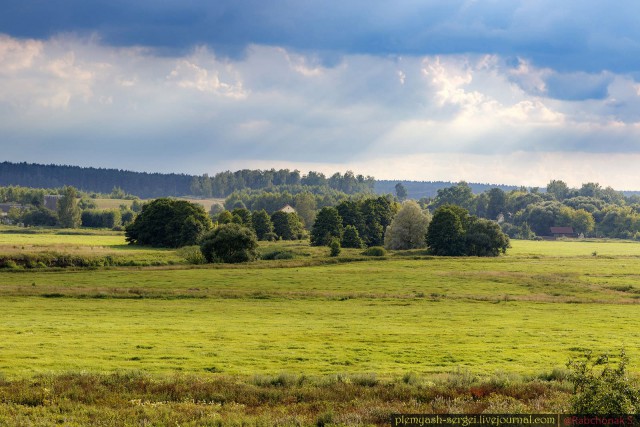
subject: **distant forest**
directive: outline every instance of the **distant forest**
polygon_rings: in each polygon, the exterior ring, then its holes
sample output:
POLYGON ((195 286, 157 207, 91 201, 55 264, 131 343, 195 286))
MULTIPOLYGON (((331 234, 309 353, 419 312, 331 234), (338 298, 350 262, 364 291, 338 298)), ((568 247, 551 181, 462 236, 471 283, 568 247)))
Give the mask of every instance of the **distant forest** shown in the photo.
MULTIPOLYGON (((433 198, 437 196, 438 191, 456 184, 451 182, 435 181, 377 180, 370 176, 355 175, 349 171, 342 174, 336 173, 329 177, 317 172, 311 172, 303 176, 296 170, 291 171, 287 169, 224 171, 211 176, 203 175, 171 174, 136 172, 122 170, 74 166, 0 162, 0 186, 17 186, 54 189, 69 185, 82 191, 109 194, 116 188, 144 199, 186 196, 225 198, 236 192, 262 190, 271 191, 287 191, 293 194, 307 191, 318 193, 318 189, 328 189, 347 194, 369 193, 384 194, 395 194, 395 187, 400 181, 406 190, 408 198, 415 199, 433 198)), ((504 191, 513 191, 521 188, 516 186, 467 183, 474 194, 480 194, 496 187, 504 191)), ((638 195, 640 191, 623 191, 624 196, 638 195)), ((545 188, 539 190, 544 193, 545 188)))
POLYGON ((242 170, 234 172, 226 171, 210 177, 206 174, 199 176, 183 174, 169 174, 138 172, 88 167, 2 162, 0 166, 0 186, 19 186, 35 188, 59 188, 66 185, 74 187, 82 191, 109 194, 115 187, 127 193, 145 199, 152 198, 186 196, 226 198, 234 192, 246 190, 266 190, 275 191, 294 188, 303 189, 309 187, 324 187, 347 194, 373 193, 375 181, 371 176, 354 175, 350 170, 343 174, 337 173, 327 178, 323 173, 311 172, 303 176, 296 170, 242 170))

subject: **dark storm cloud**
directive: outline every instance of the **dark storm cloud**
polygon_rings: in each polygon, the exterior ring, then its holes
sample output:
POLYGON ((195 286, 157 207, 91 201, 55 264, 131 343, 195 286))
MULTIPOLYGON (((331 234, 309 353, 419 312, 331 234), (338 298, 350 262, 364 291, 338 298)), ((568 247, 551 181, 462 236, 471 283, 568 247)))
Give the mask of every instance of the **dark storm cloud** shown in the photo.
POLYGON ((461 1, 451 0, 425 1, 297 0, 224 0, 210 1, 178 0, 126 0, 24 0, 1 2, 0 31, 16 37, 48 38, 59 33, 97 33, 105 43, 122 46, 142 45, 170 51, 185 51, 196 45, 204 44, 232 56, 240 55, 248 44, 276 45, 301 50, 313 50, 332 54, 415 55, 484 53, 527 57, 540 66, 547 66, 560 71, 596 71, 635 72, 640 68, 640 27, 634 21, 640 11, 640 3, 629 1, 610 3, 595 1, 461 1))

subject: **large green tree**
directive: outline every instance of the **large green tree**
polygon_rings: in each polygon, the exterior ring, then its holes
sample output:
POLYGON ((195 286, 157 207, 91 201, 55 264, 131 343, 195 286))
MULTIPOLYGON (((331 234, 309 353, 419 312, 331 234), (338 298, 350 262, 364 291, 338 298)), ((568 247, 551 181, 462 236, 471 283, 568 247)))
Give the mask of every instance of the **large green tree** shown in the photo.
POLYGON ((252 261, 257 258, 257 249, 258 245, 256 236, 252 229, 238 224, 230 223, 218 227, 203 236, 200 246, 202 254, 208 262, 238 263, 252 261))
POLYGON ((464 222, 455 206, 449 205, 443 205, 436 210, 430 223, 429 224, 426 239, 427 245, 432 252, 437 255, 450 256, 460 256, 465 254, 465 235, 464 222))
POLYGON ((502 189, 498 188, 493 188, 488 191, 488 202, 486 215, 488 219, 496 220, 500 214, 506 214, 506 194, 502 189))
POLYGON ((504 254, 509 246, 509 238, 502 231, 497 222, 480 218, 474 218, 470 223, 468 228, 465 233, 465 254, 471 256, 497 256, 501 253, 504 254))
POLYGON ((77 200, 78 194, 75 188, 70 186, 65 186, 62 192, 62 197, 58 200, 57 209, 59 223, 62 228, 78 228, 81 224, 81 212, 78 206, 77 200))
POLYGON ((361 202, 360 207, 365 226, 365 229, 361 236, 367 246, 380 246, 384 244, 384 235, 386 228, 390 225, 393 218, 401 205, 383 196, 375 198, 367 198, 361 202))
POLYGON ((347 225, 344 229, 343 235, 341 243, 341 246, 345 248, 362 248, 363 242, 359 235, 357 228, 352 225, 347 225))
POLYGON ((273 226, 273 231, 283 240, 296 240, 302 237, 304 233, 304 227, 301 220, 296 213, 289 213, 281 211, 277 211, 272 214, 271 219, 273 226))
POLYGON ((266 235, 273 232, 273 224, 269 215, 264 209, 252 213, 252 225, 258 239, 260 240, 264 240, 266 235))
POLYGON ((157 247, 178 247, 190 245, 194 245, 202 234, 212 228, 211 220, 201 205, 182 200, 178 200, 166 198, 161 198, 144 205, 141 212, 132 223, 127 226, 125 230, 126 239, 130 244, 147 245, 157 247))
POLYGON ((430 214, 425 214, 416 202, 411 200, 405 202, 386 230, 384 240, 385 248, 394 250, 405 249, 412 249, 425 247, 425 240, 430 218, 430 214))
POLYGON ((311 233, 311 244, 315 246, 327 246, 331 243, 332 239, 336 239, 341 240, 343 232, 342 218, 340 216, 337 209, 333 207, 323 207, 317 215, 311 233))

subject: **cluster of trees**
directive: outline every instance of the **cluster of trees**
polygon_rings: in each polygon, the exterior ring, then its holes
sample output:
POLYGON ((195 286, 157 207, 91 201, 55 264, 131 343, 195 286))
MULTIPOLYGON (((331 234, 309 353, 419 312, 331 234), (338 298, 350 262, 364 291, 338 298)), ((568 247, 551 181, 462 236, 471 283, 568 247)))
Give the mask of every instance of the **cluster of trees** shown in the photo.
POLYGON ((505 253, 509 245, 509 238, 502 231, 497 222, 470 215, 466 209, 455 205, 444 205, 437 208, 429 225, 426 234, 426 244, 435 255, 452 256, 497 256, 501 253, 505 253))
MULTIPOLYGON (((462 255, 495 256, 506 251, 509 241, 496 222, 475 217, 459 206, 445 205, 438 208, 432 218, 414 201, 407 201, 402 205, 389 196, 343 201, 335 207, 324 207, 318 212, 310 237, 312 245, 330 247, 332 256, 339 255, 341 247, 358 248, 379 246, 383 244, 389 249, 410 249, 428 247, 434 254, 458 256, 462 255)), ((257 239, 267 240, 278 239, 288 240, 307 238, 299 216, 292 212, 277 211, 270 215, 264 210, 252 212, 245 208, 237 208, 231 211, 221 211, 214 225, 202 206, 181 200, 162 198, 144 205, 141 212, 126 229, 126 239, 130 244, 147 245, 158 247, 178 247, 199 244, 201 254, 207 262, 245 262, 257 258, 257 239)))
POLYGON ((542 190, 535 188, 529 189, 522 187, 506 192, 500 188, 493 188, 476 195, 466 183, 462 182, 456 185, 439 190, 433 199, 420 199, 421 204, 432 210, 444 205, 456 205, 464 208, 481 218, 499 221, 504 231, 512 238, 528 238, 551 235, 551 227, 572 227, 577 235, 618 238, 640 238, 640 197, 636 195, 626 196, 610 187, 602 188, 598 183, 587 183, 578 188, 570 188, 564 181, 553 180, 542 190))
POLYGON ((235 191, 268 189, 280 192, 287 190, 296 193, 295 189, 300 188, 308 190, 318 188, 330 189, 349 194, 364 192, 372 192, 376 180, 371 176, 356 175, 349 170, 343 174, 336 173, 327 178, 324 174, 312 171, 302 177, 298 170, 283 169, 279 170, 272 169, 270 170, 242 170, 234 172, 227 171, 219 173, 210 178, 207 174, 200 176, 194 176, 191 181, 190 191, 192 195, 203 197, 226 197, 235 191))
POLYGON ((8 211, 8 219, 10 223, 28 226, 59 226, 65 228, 75 228, 80 226, 102 228, 118 228, 131 222, 136 212, 140 211, 142 205, 139 200, 133 200, 131 207, 124 204, 118 209, 98 209, 93 199, 99 196, 106 198, 122 198, 131 197, 118 188, 114 188, 110 194, 103 195, 83 193, 74 188, 69 186, 57 189, 38 189, 15 186, 0 187, 0 202, 17 204, 8 211), (45 195, 61 196, 57 202, 57 209, 53 210, 45 207, 45 195))
POLYGON ((276 240, 298 240, 305 239, 307 235, 302 219, 294 212, 277 211, 270 214, 264 209, 252 212, 246 208, 237 208, 230 211, 225 210, 219 213, 216 218, 217 224, 228 224, 232 223, 244 226, 254 231, 258 239, 271 241, 276 240))
POLYGON ((329 245, 335 239, 341 242, 342 247, 350 247, 379 246, 384 243, 384 231, 390 224, 400 205, 389 196, 380 196, 358 199, 360 200, 344 200, 334 207, 324 207, 318 213, 311 231, 311 244, 318 246, 329 245))
POLYGON ((64 187, 60 192, 60 198, 58 199, 56 211, 49 209, 44 206, 44 194, 39 190, 20 192, 22 201, 23 202, 30 200, 31 204, 24 205, 20 208, 16 207, 11 208, 8 213, 8 219, 13 223, 22 223, 27 226, 58 226, 64 228, 76 228, 80 226, 81 222, 81 211, 78 203, 77 192, 75 188, 71 187, 64 187))
POLYGON ((256 259, 258 246, 256 232, 244 222, 251 223, 253 217, 259 217, 246 210, 238 210, 231 215, 228 223, 214 225, 202 206, 187 201, 165 198, 161 198, 144 205, 140 213, 131 224, 126 227, 125 233, 126 239, 130 244, 172 248, 199 245, 199 251, 206 262, 221 262, 234 263, 250 261, 256 259))
MULTIPOLYGON (((316 194, 306 191, 293 194, 288 191, 281 192, 261 191, 243 191, 241 192, 235 192, 226 199, 224 206, 227 210, 232 210, 236 208, 246 208, 252 211, 264 210, 268 213, 271 214, 281 209, 285 206, 289 205, 295 208, 306 228, 310 228, 313 223, 317 209, 331 204, 337 200, 337 198, 327 194, 326 195, 316 194)), ((341 192, 344 198, 349 197, 341 192)))
POLYGON ((354 202, 344 202, 337 206, 324 208, 319 212, 311 233, 311 244, 329 246, 339 241, 342 247, 380 246, 383 242, 386 249, 401 250, 423 248, 427 247, 433 254, 448 256, 496 256, 505 252, 509 245, 509 238, 502 231, 497 222, 470 215, 466 209, 455 205, 444 205, 437 208, 432 217, 430 213, 414 201, 405 201, 398 211, 398 203, 382 197, 363 200, 359 206, 354 202))

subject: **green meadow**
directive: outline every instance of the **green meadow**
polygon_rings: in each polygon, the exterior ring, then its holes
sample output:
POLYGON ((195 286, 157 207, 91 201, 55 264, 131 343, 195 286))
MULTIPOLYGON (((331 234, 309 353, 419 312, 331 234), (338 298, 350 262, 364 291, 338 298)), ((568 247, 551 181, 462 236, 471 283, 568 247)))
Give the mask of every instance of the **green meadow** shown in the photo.
MULTIPOLYGON (((507 255, 494 258, 444 258, 430 256, 423 251, 392 252, 381 258, 365 257, 355 250, 344 250, 338 258, 327 257, 328 248, 313 248, 302 242, 266 243, 260 251, 287 250, 295 254, 291 260, 256 261, 245 265, 191 266, 177 252, 125 246, 122 233, 61 235, 52 230, 18 235, 15 230, 0 234, 0 254, 16 251, 67 250, 83 254, 102 251, 129 257, 160 257, 174 262, 155 266, 79 268, 0 268, 0 380, 10 388, 23 383, 27 393, 39 377, 55 384, 70 375, 97 375, 92 381, 112 381, 109 376, 135 372, 153 382, 179 374, 186 382, 209 381, 213 384, 227 381, 260 389, 291 380, 290 386, 314 391, 330 378, 345 378, 366 387, 395 387, 398 382, 412 387, 407 400, 449 378, 444 393, 468 375, 467 388, 483 378, 493 385, 497 378, 520 378, 523 385, 551 375, 563 379, 567 360, 579 358, 587 351, 616 354, 624 347, 631 360, 630 371, 640 374, 640 315, 640 244, 620 241, 514 241, 507 255), (300 378, 315 378, 312 386, 300 378)), ((539 410, 566 409, 566 383, 541 387, 539 410), (561 392, 565 398, 548 400, 550 395, 561 392)), ((276 406, 255 419, 240 410, 239 423, 259 419, 269 426, 282 406, 276 406)), ((499 389, 520 404, 510 409, 530 410, 537 407, 510 389, 499 389)), ((481 408, 451 398, 449 410, 479 411, 492 407, 489 401, 481 408)), ((317 423, 322 410, 308 408, 298 424, 317 423)), ((383 416, 362 416, 362 425, 381 425, 383 416)), ((186 392, 173 397, 178 400, 191 396, 186 392)), ((196 420, 189 415, 184 422, 196 420)))
MULTIPOLYGON (((532 374, 559 367, 586 349, 611 352, 624 346, 632 358, 638 358, 640 280, 640 244, 621 242, 535 242, 515 241, 509 255, 496 258, 441 258, 426 256, 420 251, 390 255, 382 259, 360 257, 355 251, 333 260, 325 257, 324 248, 311 248, 301 243, 287 245, 300 256, 284 261, 259 261, 243 266, 200 267, 181 265, 151 268, 53 269, 18 269, 0 273, 0 312, 4 313, 0 331, 0 371, 11 377, 70 370, 115 371, 121 369, 142 369, 148 372, 216 372, 234 374, 272 374, 282 372, 313 374, 374 372, 379 375, 399 375, 411 371, 424 374, 449 372, 461 368, 487 375, 497 371, 532 374)), ((154 251, 123 246, 122 235, 56 235, 43 233, 23 236, 27 247, 46 246, 48 242, 80 248, 101 247, 123 252, 154 251)), ((10 245, 19 235, 0 235, 0 244, 10 245)))

